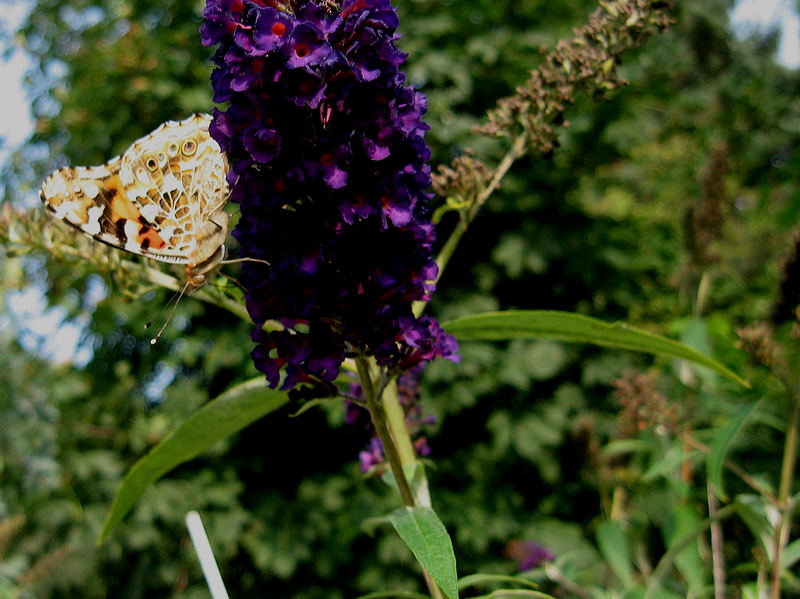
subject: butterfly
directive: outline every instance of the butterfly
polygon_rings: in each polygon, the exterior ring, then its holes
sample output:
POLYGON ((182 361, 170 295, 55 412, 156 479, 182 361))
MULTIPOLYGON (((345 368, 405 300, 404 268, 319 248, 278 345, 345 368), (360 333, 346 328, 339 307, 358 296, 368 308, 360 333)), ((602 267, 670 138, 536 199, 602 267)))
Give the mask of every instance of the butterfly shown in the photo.
POLYGON ((180 122, 168 121, 149 134, 137 140, 123 153, 100 166, 88 167, 66 167, 53 172, 42 184, 40 199, 51 214, 96 239, 117 248, 157 260, 185 265, 185 291, 190 293, 204 285, 209 275, 224 259, 229 215, 224 211, 229 195, 229 187, 226 178, 228 167, 225 155, 209 134, 210 114, 195 114, 180 122))

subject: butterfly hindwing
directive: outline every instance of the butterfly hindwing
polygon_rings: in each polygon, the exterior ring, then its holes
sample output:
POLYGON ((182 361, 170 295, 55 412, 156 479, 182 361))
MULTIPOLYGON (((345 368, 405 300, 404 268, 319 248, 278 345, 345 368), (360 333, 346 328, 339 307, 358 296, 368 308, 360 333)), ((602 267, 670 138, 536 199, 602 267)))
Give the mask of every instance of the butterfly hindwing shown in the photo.
POLYGON ((187 262, 198 263, 205 261, 224 240, 227 229, 227 216, 223 211, 228 195, 226 178, 227 163, 217 144, 208 134, 209 115, 195 115, 179 123, 170 121, 162 125, 151 134, 137 141, 122 155, 120 176, 132 201, 137 204, 144 219, 158 230, 167 243, 166 247, 149 250, 153 257, 169 260, 174 256, 187 257, 187 262))

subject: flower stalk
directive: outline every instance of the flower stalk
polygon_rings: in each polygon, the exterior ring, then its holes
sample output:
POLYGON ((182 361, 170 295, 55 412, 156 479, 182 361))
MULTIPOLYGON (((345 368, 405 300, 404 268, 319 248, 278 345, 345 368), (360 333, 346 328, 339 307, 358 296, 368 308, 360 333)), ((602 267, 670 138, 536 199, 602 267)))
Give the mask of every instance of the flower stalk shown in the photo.
POLYGON ((382 445, 403 502, 407 507, 416 507, 414 495, 404 473, 403 464, 394 439, 389 428, 384 407, 372 376, 370 364, 367 358, 359 357, 356 361, 360 383, 363 391, 365 402, 378 437, 382 445))
POLYGON ((432 507, 431 498, 425 471, 418 459, 406 418, 405 413, 400 401, 397 383, 394 379, 385 388, 380 399, 386 419, 387 427, 396 447, 401 466, 404 472, 414 472, 412 479, 408 481, 417 506, 432 507))
MULTIPOLYGON (((477 131, 492 136, 513 138, 508 150, 494 170, 468 155, 460 156, 449 166, 441 166, 433 178, 434 191, 441 197, 457 198, 460 205, 459 220, 437 257, 438 281, 461 239, 480 209, 500 186, 503 179, 516 161, 527 154, 537 157, 545 156, 558 146, 558 135, 569 124, 564 118, 565 111, 575 100, 576 93, 582 91, 601 96, 607 95, 627 83, 617 75, 616 66, 624 52, 641 45, 647 37, 663 29, 670 23, 668 2, 653 0, 617 0, 603 3, 591 16, 587 25, 575 30, 575 37, 570 41, 563 41, 545 55, 543 66, 531 72, 530 78, 514 95, 501 99, 495 108, 489 112, 486 124, 477 131)), ((421 315, 427 302, 423 300, 414 303, 414 315, 421 315)))
POLYGON ((793 394, 792 399, 792 412, 784 446, 778 496, 778 503, 780 511, 780 518, 774 534, 774 555, 772 567, 772 579, 770 593, 770 599, 781 599, 781 578, 783 555, 788 543, 791 526, 791 517, 794 506, 791 495, 793 481, 797 463, 797 449, 800 438, 800 400, 793 394))
MULTIPOLYGON (((384 402, 382 385, 376 385, 370 360, 364 357, 355 358, 360 383, 363 391, 365 402, 378 437, 381 443, 402 500, 407 507, 417 507, 417 502, 404 470, 404 457, 407 464, 413 464, 416 459, 402 415, 402 410, 395 394, 394 401, 384 402), (402 450, 405 455, 401 458, 401 451, 397 448, 408 445, 402 450), (397 410, 402 421, 396 422, 397 410), (396 409, 391 405, 396 403, 396 409), (393 407, 386 408, 386 404, 393 407), (389 417, 387 412, 394 416, 389 417), (393 434, 394 430, 397 438, 393 434)), ((424 577, 432 599, 443 599, 442 593, 428 571, 423 568, 424 577)))

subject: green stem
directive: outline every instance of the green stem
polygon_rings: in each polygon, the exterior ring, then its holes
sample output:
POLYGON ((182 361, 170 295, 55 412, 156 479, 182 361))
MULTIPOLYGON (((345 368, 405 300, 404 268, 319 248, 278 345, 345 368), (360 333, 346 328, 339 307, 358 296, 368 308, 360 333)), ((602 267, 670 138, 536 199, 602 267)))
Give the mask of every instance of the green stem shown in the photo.
POLYGON ((385 389, 381 399, 386 417, 388 428, 396 445, 400 461, 403 467, 413 466, 416 462, 416 455, 406 423, 404 412, 399 400, 399 396, 396 382, 392 381, 385 389))
POLYGON ((398 487, 402 499, 405 505, 411 507, 416 507, 416 503, 402 466, 402 462, 395 443, 388 427, 385 413, 381 398, 377 396, 376 389, 372 377, 368 360, 359 356, 356 360, 360 381, 368 409, 377 434, 398 487))
MULTIPOLYGON (((246 309, 243 304, 228 297, 223 293, 213 292, 209 289, 201 289, 192 294, 193 298, 209 303, 213 304, 230 312, 240 318, 248 322, 250 321, 250 317, 246 309)), ((184 287, 177 279, 153 267, 146 267, 145 272, 146 278, 152 283, 175 291, 179 291, 184 287)))
MULTIPOLYGON (((442 274, 465 232, 466 232, 470 224, 462 213, 458 222, 440 251, 436 259, 438 270, 436 281, 437 284, 440 279, 442 274)), ((415 301, 412 307, 415 316, 420 316, 424 310, 428 300, 415 301)))
POLYGON ((699 317, 703 312, 708 298, 710 294, 711 286, 711 277, 709 269, 704 269, 699 282, 696 296, 695 309, 695 315, 699 317))
POLYGON ((791 526, 791 516, 793 508, 791 498, 792 486, 797 460, 797 449, 800 436, 800 401, 793 396, 792 416, 785 440, 778 497, 781 515, 774 537, 774 558, 772 566, 772 575, 770 599, 779 599, 781 595, 781 578, 783 553, 787 545, 791 526))
MULTIPOLYGON (((395 439, 390 428, 385 409, 385 403, 375 386, 369 361, 363 357, 357 357, 355 361, 366 404, 376 431, 393 474, 401 497, 405 505, 409 507, 416 507, 417 503, 413 492, 406 478, 400 453, 395 439)), ((423 574, 432 599, 443 599, 443 595, 440 589, 427 570, 422 568, 423 574)), ((393 422, 393 428, 398 431, 399 438, 408 438, 409 449, 413 457, 413 450, 403 418, 401 424, 393 422)), ((402 416, 402 409, 397 400, 396 391, 387 395, 393 397, 402 416)), ((389 412, 396 412, 393 407, 389 412)))
POLYGON ((624 513, 624 506, 625 490, 619 485, 615 485, 612 496, 612 499, 608 519, 612 521, 622 521, 624 513))
POLYGON ((548 578, 562 587, 568 592, 586 599, 591 599, 595 596, 590 590, 582 587, 565 576, 559 568, 552 563, 546 563, 543 567, 548 578))
MULTIPOLYGON (((495 170, 492 178, 487 185, 476 197, 466 210, 460 212, 460 219, 448 238, 437 257, 438 274, 435 283, 439 281, 449 261, 463 236, 481 208, 491 196, 500 186, 502 180, 516 161, 526 153, 528 136, 524 133, 517 136, 509 149, 495 170)), ((414 303, 413 308, 414 315, 419 316, 424 311, 427 301, 422 300, 414 303)))
MULTIPOLYGON (((726 581, 726 576, 724 552, 724 542, 722 526, 719 521, 715 520, 710 524, 711 544, 712 572, 714 587, 714 595, 715 599, 724 599, 726 595, 725 591, 726 581)), ((719 505, 713 483, 707 480, 707 500, 710 519, 716 518, 719 510, 719 505)))
POLYGON ((528 141, 528 133, 522 133, 516 137, 511 147, 498 165, 491 180, 485 189, 479 194, 469 210, 468 222, 472 222, 480 209, 496 190, 500 187, 500 183, 516 160, 523 156, 526 152, 528 141))
POLYGON ((382 401, 389 431, 396 445, 401 464, 405 471, 412 471, 414 474, 410 484, 417 506, 432 507, 432 503, 425 470, 418 461, 417 457, 406 422, 405 414, 400 402, 396 381, 392 381, 384 390, 382 401))

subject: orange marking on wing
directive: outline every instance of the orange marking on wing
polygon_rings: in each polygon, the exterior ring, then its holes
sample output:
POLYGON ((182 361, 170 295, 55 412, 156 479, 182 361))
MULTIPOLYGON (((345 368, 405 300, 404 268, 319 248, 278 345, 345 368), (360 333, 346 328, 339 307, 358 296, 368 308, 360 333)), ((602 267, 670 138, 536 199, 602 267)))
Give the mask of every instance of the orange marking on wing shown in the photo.
POLYGON ((106 188, 112 196, 110 207, 111 218, 115 223, 130 221, 139 224, 139 231, 135 239, 136 243, 143 249, 162 249, 168 244, 158 233, 155 229, 147 225, 136 205, 130 201, 124 192, 119 176, 115 175, 106 181, 106 188))
POLYGON ((137 238, 137 240, 141 247, 147 249, 163 249, 167 244, 153 228, 147 228, 140 232, 137 238))
POLYGON ((108 192, 113 196, 110 205, 110 214, 113 221, 115 222, 121 218, 136 222, 140 222, 141 215, 138 209, 134 203, 130 201, 124 192, 123 187, 118 175, 106 179, 105 186, 108 192))

